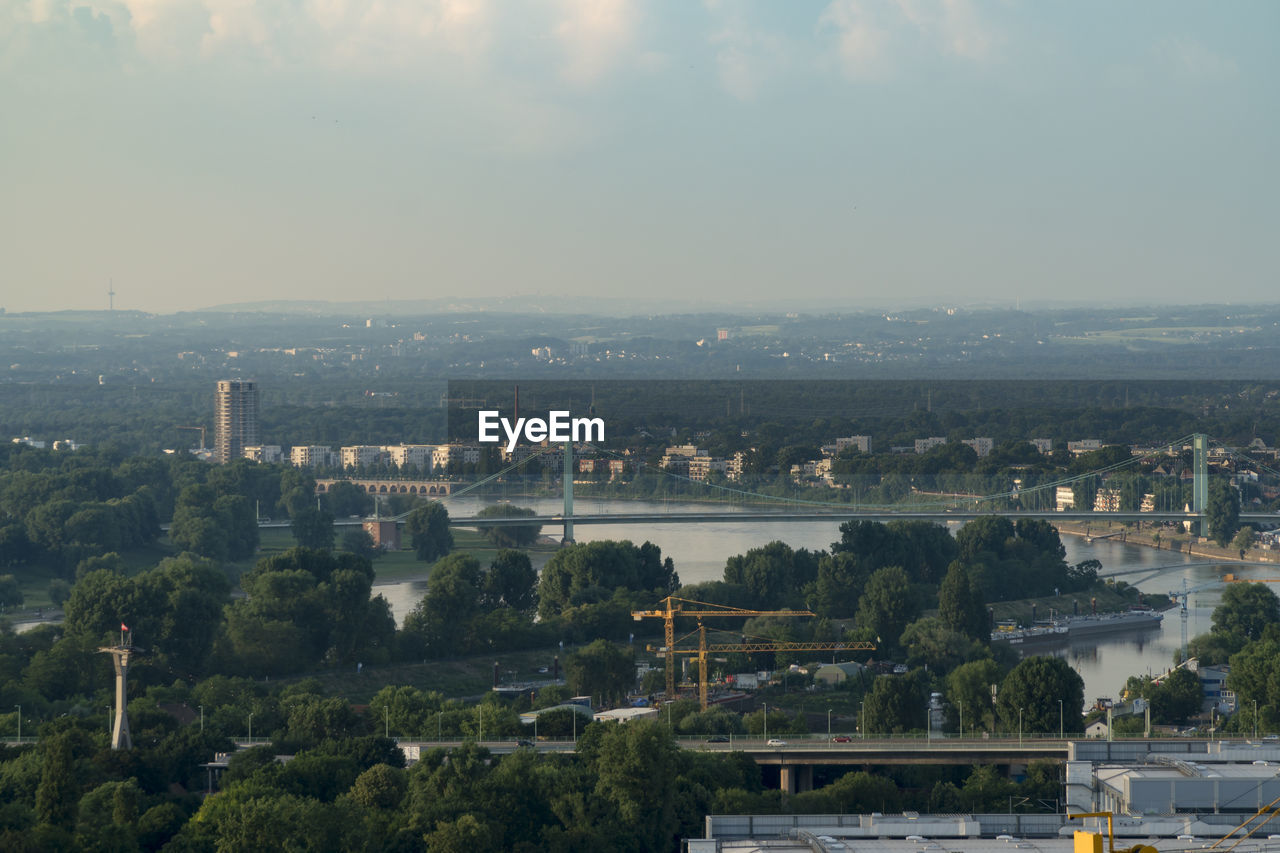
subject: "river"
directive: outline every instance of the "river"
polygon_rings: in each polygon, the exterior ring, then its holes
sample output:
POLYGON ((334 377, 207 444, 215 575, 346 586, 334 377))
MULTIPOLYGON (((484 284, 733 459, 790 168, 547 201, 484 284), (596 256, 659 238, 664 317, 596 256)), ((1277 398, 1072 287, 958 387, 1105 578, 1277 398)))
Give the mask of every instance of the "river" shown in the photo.
MULTIPOLYGON (((661 546, 663 555, 672 557, 683 584, 721 579, 726 558, 780 539, 795 548, 826 549, 839 538, 838 521, 743 523, 671 523, 578 525, 574 530, 578 542, 626 538, 638 543, 647 540, 661 546)), ((1065 657, 1084 679, 1087 704, 1102 696, 1117 698, 1127 677, 1136 674, 1157 674, 1167 669, 1181 645, 1181 619, 1178 609, 1167 611, 1161 626, 1134 634, 1111 635, 1077 642, 1050 652, 1065 657)), ((1127 574, 1120 578, 1150 593, 1181 590, 1184 578, 1189 588, 1217 580, 1227 570, 1247 577, 1252 572, 1239 566, 1205 565, 1200 558, 1108 539, 1089 542, 1078 536, 1063 535, 1068 561, 1074 563, 1093 558, 1102 562, 1104 574, 1149 569, 1151 573, 1127 574)), ((708 505, 688 502, 650 502, 580 499, 574 505, 578 513, 642 512, 673 513, 706 511, 708 505)), ((1221 585, 1189 594, 1187 636, 1192 637, 1210 630, 1212 612, 1221 599, 1221 585)), ((425 593, 425 581, 415 580, 377 586, 375 591, 387 597, 398 623, 425 593)), ((446 501, 452 516, 472 515, 491 501, 465 497, 446 501)), ((519 505, 532 507, 540 514, 557 514, 561 508, 560 500, 546 498, 516 499, 519 505)), ((1070 612, 1072 596, 1063 596, 1063 612, 1070 612)), ((1081 613, 1087 612, 1087 596, 1080 600, 1081 613)), ((560 531, 548 528, 545 533, 557 535, 560 531)), ((548 554, 539 554, 539 560, 544 563, 548 554)), ((1268 569, 1258 569, 1261 578, 1268 569)))

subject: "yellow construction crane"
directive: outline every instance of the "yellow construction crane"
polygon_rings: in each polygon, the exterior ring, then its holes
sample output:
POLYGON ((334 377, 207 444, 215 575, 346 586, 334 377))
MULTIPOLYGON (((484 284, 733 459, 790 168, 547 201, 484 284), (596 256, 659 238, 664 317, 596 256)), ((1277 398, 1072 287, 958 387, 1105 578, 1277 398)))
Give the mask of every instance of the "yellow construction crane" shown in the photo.
MULTIPOLYGON (((787 610, 767 611, 737 608, 669 596, 662 600, 663 609, 632 611, 632 617, 636 622, 644 618, 662 618, 664 622, 664 649, 673 650, 675 643, 674 623, 677 616, 689 616, 697 618, 716 616, 812 616, 816 614, 806 610, 787 610), (685 605, 694 605, 702 609, 686 609, 685 605)), ((675 698, 674 658, 673 654, 666 654, 666 692, 668 699, 675 698)))
MULTIPOLYGON (((708 652, 748 653, 788 651, 875 651, 876 647, 873 643, 859 641, 855 642, 789 642, 785 641, 712 644, 706 643, 706 630, 699 619, 699 647, 695 649, 678 649, 667 647, 668 654, 667 659, 670 667, 673 655, 679 654, 696 655, 699 663, 699 698, 701 710, 708 710, 708 683, 707 670, 708 652)), ((653 646, 648 646, 648 651, 657 651, 653 646)))
POLYGON ((173 428, 180 430, 186 430, 199 431, 201 435, 200 451, 206 450, 206 427, 202 426, 176 426, 173 428))
POLYGON ((1222 580, 1225 583, 1280 583, 1280 578, 1250 578, 1240 577, 1232 573, 1224 573, 1222 580))

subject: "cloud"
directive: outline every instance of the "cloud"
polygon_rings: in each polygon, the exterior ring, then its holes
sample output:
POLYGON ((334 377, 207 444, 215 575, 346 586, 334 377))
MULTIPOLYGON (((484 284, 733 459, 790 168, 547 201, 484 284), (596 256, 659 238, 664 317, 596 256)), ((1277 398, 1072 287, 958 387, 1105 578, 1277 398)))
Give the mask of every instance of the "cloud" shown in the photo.
POLYGON ((992 57, 998 37, 969 0, 899 0, 891 3, 878 0, 833 0, 823 11, 818 20, 818 31, 834 33, 836 41, 836 55, 847 77, 860 78, 879 76, 890 71, 895 57, 905 55, 911 48, 973 62, 986 61, 992 57))
POLYGON ((638 13, 631 0, 561 0, 559 21, 555 27, 555 34, 566 54, 566 62, 561 72, 562 78, 576 85, 590 85, 609 74, 623 62, 634 39, 638 13))
POLYGON ((881 23, 876 7, 857 0, 835 0, 822 13, 818 22, 819 31, 827 30, 835 32, 837 53, 842 67, 847 76, 855 78, 872 76, 880 69, 889 39, 889 30, 881 23))
POLYGON ((754 100, 767 83, 782 73, 788 63, 788 49, 785 40, 778 35, 748 23, 742 15, 740 6, 709 2, 708 9, 720 19, 719 25, 711 35, 709 41, 714 50, 718 78, 722 87, 731 95, 741 101, 754 100))
POLYGON ((1240 71, 1237 63, 1231 58, 1214 52, 1200 42, 1183 37, 1172 37, 1161 40, 1156 46, 1156 55, 1182 74, 1203 79, 1216 79, 1235 75, 1240 71))

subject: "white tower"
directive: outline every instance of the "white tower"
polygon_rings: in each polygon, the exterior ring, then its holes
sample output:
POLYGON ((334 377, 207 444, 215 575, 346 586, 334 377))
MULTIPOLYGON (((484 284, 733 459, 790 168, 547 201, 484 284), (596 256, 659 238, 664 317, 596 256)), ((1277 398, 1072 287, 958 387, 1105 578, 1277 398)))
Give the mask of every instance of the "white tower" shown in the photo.
POLYGON ((122 642, 118 645, 98 648, 100 652, 112 654, 116 677, 116 707, 111 744, 112 750, 130 749, 132 744, 127 714, 127 674, 130 663, 130 658, 135 652, 131 643, 124 643, 124 631, 122 631, 122 642))

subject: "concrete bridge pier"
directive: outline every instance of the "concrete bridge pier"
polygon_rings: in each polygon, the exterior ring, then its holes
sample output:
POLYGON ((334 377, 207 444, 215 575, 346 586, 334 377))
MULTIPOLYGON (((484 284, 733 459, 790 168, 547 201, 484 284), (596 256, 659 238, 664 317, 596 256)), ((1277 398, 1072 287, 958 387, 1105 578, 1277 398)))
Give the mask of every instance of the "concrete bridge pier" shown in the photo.
POLYGON ((789 794, 794 794, 813 790, 813 765, 806 764, 798 765, 782 764, 780 768, 780 789, 789 794))

